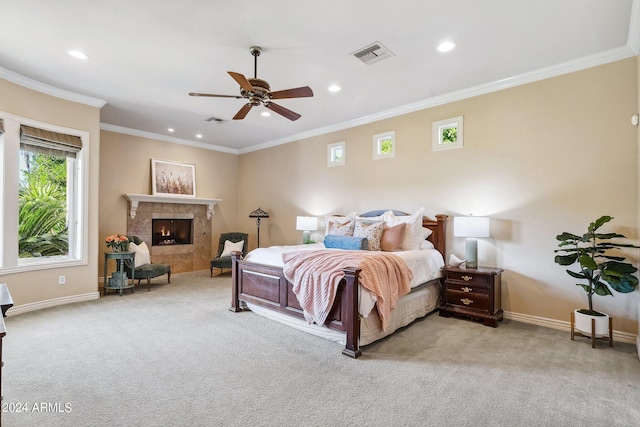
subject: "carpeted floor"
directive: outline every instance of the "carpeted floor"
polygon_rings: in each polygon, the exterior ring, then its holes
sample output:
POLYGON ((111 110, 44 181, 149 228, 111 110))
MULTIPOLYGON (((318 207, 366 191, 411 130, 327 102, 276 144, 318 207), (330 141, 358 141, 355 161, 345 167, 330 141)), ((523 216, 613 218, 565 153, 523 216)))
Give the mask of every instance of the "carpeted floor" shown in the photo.
POLYGON ((640 426, 640 365, 634 344, 617 343, 611 349, 603 342, 594 350, 584 337, 572 342, 568 333, 506 320, 496 330, 474 322, 433 315, 363 349, 363 356, 356 361, 341 355, 342 346, 261 318, 250 312, 230 313, 230 278, 228 274, 211 279, 208 271, 172 275, 171 286, 156 278, 150 293, 143 288, 122 297, 112 294, 95 301, 62 306, 6 318, 8 333, 4 341, 2 426, 352 426, 640 426))

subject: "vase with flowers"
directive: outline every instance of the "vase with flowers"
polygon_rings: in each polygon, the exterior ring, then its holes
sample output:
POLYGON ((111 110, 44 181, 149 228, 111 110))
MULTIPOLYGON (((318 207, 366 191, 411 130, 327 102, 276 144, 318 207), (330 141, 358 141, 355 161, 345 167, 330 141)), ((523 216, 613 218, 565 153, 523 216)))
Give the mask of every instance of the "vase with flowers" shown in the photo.
POLYGON ((118 234, 107 236, 106 241, 106 246, 112 249, 112 252, 126 252, 128 245, 128 239, 126 236, 118 234))

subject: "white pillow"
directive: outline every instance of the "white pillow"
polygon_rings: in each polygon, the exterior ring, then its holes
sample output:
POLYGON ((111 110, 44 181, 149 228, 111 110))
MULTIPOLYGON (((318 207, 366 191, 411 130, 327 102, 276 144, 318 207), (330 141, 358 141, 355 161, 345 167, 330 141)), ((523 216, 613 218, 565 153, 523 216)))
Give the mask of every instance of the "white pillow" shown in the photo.
POLYGON ((337 223, 341 225, 346 223, 356 217, 356 212, 353 212, 345 216, 341 216, 327 215, 325 217, 325 226, 326 224, 325 235, 330 233, 330 223, 332 222, 337 223))
POLYGON ((392 227, 401 223, 406 223, 405 231, 402 243, 402 250, 420 250, 420 243, 424 240, 422 226, 424 208, 420 208, 418 211, 411 215, 403 216, 397 216, 391 211, 385 212, 383 216, 385 222, 387 226, 392 227))
POLYGON ((420 250, 430 249, 434 249, 434 245, 430 241, 426 240, 423 240, 420 244, 420 250))
POLYGON ((230 253, 234 251, 238 251, 242 252, 244 244, 244 240, 242 240, 238 242, 232 242, 226 239, 222 253, 219 257, 230 256, 230 253))
POLYGON ((148 247, 144 241, 139 246, 130 241, 128 250, 131 252, 135 252, 135 266, 136 268, 142 265, 151 263, 150 257, 150 253, 148 247))

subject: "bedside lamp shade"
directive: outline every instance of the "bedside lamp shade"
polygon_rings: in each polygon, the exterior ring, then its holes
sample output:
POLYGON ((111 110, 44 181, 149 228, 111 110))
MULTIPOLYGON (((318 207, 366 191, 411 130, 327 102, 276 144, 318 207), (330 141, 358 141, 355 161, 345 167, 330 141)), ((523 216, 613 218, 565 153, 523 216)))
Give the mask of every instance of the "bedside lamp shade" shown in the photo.
POLYGON ((318 217, 301 216, 297 216, 296 223, 296 230, 303 231, 303 243, 307 243, 310 239, 310 232, 318 229, 318 217))
POLYGON ((490 227, 490 218, 486 217, 480 217, 468 216, 466 217, 454 217, 454 236, 467 238, 465 246, 466 258, 466 266, 469 268, 477 268, 477 238, 489 237, 490 227))

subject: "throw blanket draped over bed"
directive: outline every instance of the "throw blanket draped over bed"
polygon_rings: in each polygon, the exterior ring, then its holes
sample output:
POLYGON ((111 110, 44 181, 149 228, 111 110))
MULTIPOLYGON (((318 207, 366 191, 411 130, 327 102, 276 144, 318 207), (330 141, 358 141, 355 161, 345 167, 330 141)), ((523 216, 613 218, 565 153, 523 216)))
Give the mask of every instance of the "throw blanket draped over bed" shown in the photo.
POLYGON ((359 277, 360 284, 377 297, 377 309, 381 322, 383 331, 387 329, 389 319, 399 297, 408 293, 413 275, 404 260, 390 253, 382 252, 339 250, 318 250, 316 251, 299 251, 287 252, 282 255, 284 265, 283 272, 288 281, 293 284, 293 291, 303 309, 307 322, 323 325, 333 305, 340 280, 344 277, 343 268, 356 267, 362 270, 359 277))

